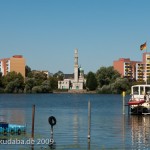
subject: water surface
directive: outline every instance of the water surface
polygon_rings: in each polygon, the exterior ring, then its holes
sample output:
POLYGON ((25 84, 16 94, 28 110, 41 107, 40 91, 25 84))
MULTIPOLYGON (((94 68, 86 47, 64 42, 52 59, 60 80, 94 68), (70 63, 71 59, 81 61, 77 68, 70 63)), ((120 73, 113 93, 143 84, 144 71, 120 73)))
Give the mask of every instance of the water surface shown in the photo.
MULTIPOLYGON (((81 94, 26 94, 0 94, 0 121, 6 121, 11 123, 22 124, 27 124, 27 133, 20 135, 8 135, 6 136, 0 135, 1 139, 16 139, 25 141, 29 140, 31 136, 32 116, 32 107, 35 103, 35 138, 34 136, 35 143, 33 148, 30 144, 11 144, 1 144, 0 149, 19 150, 31 150, 50 149, 48 144, 50 137, 50 126, 48 122, 49 116, 56 116, 57 122, 54 128, 54 139, 56 143, 55 150, 90 150, 119 149, 123 150, 130 149, 150 149, 150 116, 132 116, 128 115, 128 111, 126 107, 125 115, 122 114, 122 99, 121 95, 115 95, 81 94), (88 103, 89 99, 91 103, 91 139, 89 143, 87 138, 88 132, 88 103)), ((128 100, 128 96, 125 97, 126 101, 128 100)))

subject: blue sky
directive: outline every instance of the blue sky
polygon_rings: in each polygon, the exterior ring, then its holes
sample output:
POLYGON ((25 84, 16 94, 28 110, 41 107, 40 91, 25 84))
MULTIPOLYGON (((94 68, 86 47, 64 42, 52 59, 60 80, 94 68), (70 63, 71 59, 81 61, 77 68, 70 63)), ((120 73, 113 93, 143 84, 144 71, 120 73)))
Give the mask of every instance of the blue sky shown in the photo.
POLYGON ((73 73, 74 58, 74 49, 78 47, 79 59, 79 63, 87 74, 90 71, 96 72, 102 66, 113 66, 113 61, 123 57, 141 61, 143 52, 140 51, 140 45, 147 41, 147 51, 150 52, 149 48, 150 34, 150 0, 0 0, 0 54, 0 58, 7 58, 17 54, 23 55, 26 59, 26 63, 31 69, 42 70, 47 70, 53 73, 55 73, 60 70, 66 73, 73 73))

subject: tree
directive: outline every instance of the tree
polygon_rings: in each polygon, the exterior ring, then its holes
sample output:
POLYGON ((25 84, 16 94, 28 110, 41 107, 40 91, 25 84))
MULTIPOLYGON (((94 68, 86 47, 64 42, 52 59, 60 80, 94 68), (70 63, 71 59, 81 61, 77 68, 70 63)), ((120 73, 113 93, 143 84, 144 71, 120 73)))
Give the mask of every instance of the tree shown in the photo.
POLYGON ((112 85, 112 89, 113 93, 122 93, 122 91, 128 91, 129 90, 131 85, 130 84, 129 80, 126 78, 117 78, 116 80, 112 85))
POLYGON ((25 76, 28 77, 29 73, 30 75, 31 69, 30 67, 26 65, 25 68, 25 76))
POLYGON ((111 84, 107 85, 104 85, 100 88, 99 88, 97 92, 99 93, 106 94, 112 94, 113 93, 112 89, 111 84))
POLYGON ((4 75, 3 82, 4 86, 6 86, 9 82, 14 81, 17 77, 17 73, 14 71, 10 72, 9 71, 5 77, 4 75))
POLYGON ((42 93, 42 89, 41 86, 34 86, 32 89, 32 93, 42 93))
POLYGON ((24 79, 22 75, 20 74, 22 73, 17 73, 13 71, 14 72, 10 72, 5 76, 4 77, 5 90, 3 91, 10 93, 22 93, 22 92, 24 88, 24 79))
POLYGON ((0 93, 3 93, 4 89, 3 78, 1 71, 0 73, 0 93))
POLYGON ((56 77, 58 80, 62 81, 64 77, 64 73, 61 71, 59 71, 52 76, 56 77))
POLYGON ((42 93, 46 93, 51 92, 51 88, 50 81, 49 80, 45 80, 42 84, 41 86, 42 90, 42 93))
POLYGON ((40 85, 44 82, 43 81, 47 80, 47 75, 43 72, 37 72, 39 73, 35 73, 34 76, 35 82, 36 80, 36 85, 40 85))
POLYGON ((50 86, 52 90, 58 89, 58 78, 56 77, 51 77, 49 78, 50 82, 50 86))
POLYGON ((98 82, 98 86, 101 87, 104 85, 108 85, 114 82, 117 78, 121 76, 116 70, 113 70, 115 69, 111 66, 109 67, 101 67, 98 71, 97 69, 96 76, 98 82))
POLYGON ((40 86, 41 85, 43 81, 47 80, 47 75, 43 72, 38 71, 34 70, 32 71, 28 74, 28 78, 36 79, 35 80, 35 82, 37 86, 40 86))
POLYGON ((25 93, 32 93, 32 88, 37 85, 36 84, 36 83, 34 78, 27 78, 25 82, 24 94, 25 93))
POLYGON ((97 86, 97 80, 95 74, 93 72, 89 72, 87 75, 86 82, 86 87, 91 91, 96 90, 97 86))
POLYGON ((14 81, 12 81, 7 84, 5 90, 4 88, 4 92, 9 93, 13 93, 13 92, 15 88, 14 81))

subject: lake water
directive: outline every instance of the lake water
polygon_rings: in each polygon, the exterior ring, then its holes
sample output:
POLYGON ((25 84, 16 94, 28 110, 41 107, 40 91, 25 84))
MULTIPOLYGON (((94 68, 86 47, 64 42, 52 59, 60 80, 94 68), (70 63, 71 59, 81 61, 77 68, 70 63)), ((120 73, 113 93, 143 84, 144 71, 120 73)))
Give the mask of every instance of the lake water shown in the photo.
MULTIPOLYGON (((5 141, 15 140, 21 141, 22 143, 16 143, 18 144, 12 142, 4 144, 0 144, 0 150, 34 150, 51 149, 48 144, 50 137, 50 126, 47 119, 51 116, 55 116, 57 122, 54 128, 54 139, 56 143, 55 148, 57 150, 106 150, 110 149, 119 150, 130 150, 128 149, 137 150, 146 150, 150 149, 150 116, 132 116, 128 115, 128 110, 126 106, 125 116, 122 113, 122 96, 120 95, 77 94, 27 94, 0 94, 0 121, 6 121, 11 123, 20 124, 27 124, 27 130, 26 134, 16 135, 0 135, 0 139, 8 139, 5 141), (31 135, 32 123, 32 107, 35 103, 35 133, 34 137, 35 143, 33 148, 28 142, 31 135), (88 103, 89 99, 91 103, 91 139, 89 143, 88 139, 88 103), (23 142, 27 142, 25 145, 23 142)), ((124 97, 127 103, 129 96, 124 97)))

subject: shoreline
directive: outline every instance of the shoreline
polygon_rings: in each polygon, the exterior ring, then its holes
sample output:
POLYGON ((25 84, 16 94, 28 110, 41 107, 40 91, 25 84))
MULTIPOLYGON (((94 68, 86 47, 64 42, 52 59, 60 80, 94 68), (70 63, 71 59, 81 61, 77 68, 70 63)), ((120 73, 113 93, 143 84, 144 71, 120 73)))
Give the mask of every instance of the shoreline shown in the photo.
POLYGON ((67 91, 53 91, 54 95, 55 93, 60 94, 58 93, 63 94, 61 93, 68 94, 97 94, 96 91, 92 91, 82 90, 69 90, 67 91))

